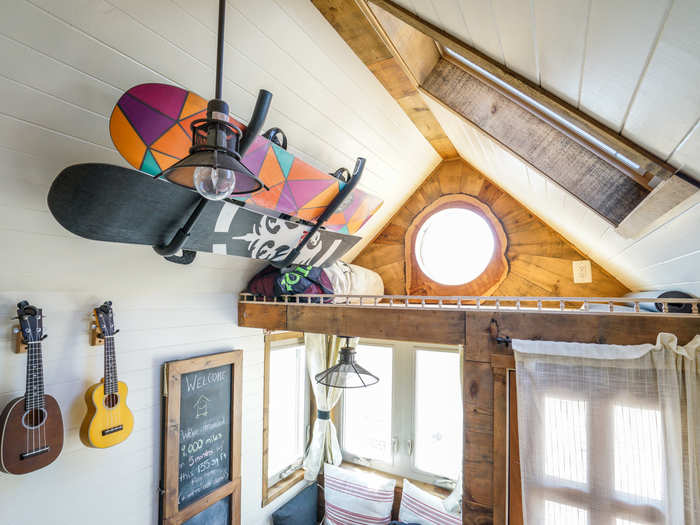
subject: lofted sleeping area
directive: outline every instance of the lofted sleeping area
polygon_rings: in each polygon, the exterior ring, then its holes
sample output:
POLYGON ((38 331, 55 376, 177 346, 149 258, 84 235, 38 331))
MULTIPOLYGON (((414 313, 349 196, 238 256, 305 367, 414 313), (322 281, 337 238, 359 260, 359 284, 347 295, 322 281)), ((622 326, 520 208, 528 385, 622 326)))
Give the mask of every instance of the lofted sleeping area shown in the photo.
POLYGON ((471 525, 700 525, 700 36, 699 0, 0 0, 0 241, 4 247, 0 276, 0 525, 471 525))

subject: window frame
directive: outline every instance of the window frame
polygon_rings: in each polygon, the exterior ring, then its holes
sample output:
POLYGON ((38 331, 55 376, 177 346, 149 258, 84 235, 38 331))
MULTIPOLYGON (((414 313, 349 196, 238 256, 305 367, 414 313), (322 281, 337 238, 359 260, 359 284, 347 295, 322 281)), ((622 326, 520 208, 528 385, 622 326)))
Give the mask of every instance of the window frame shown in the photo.
MULTIPOLYGON (((269 433, 270 371, 271 352, 304 344, 304 334, 299 332, 281 332, 273 333, 266 330, 264 340, 264 376, 263 409, 262 456, 262 501, 261 506, 263 507, 290 489, 305 478, 301 462, 295 463, 271 477, 268 473, 269 433)), ((307 367, 304 371, 305 438, 304 451, 308 446, 311 426, 314 420, 313 399, 307 367)))
POLYGON ((406 264, 406 290, 408 295, 459 296, 487 296, 494 292, 507 276, 509 264, 506 255, 508 244, 508 238, 501 222, 488 205, 473 195, 458 193, 443 195, 422 210, 411 221, 404 236, 404 253, 406 264), (463 208, 475 213, 483 218, 492 231, 494 243, 492 256, 482 273, 469 282, 456 285, 448 285, 437 282, 424 273, 418 262, 416 248, 418 234, 422 227, 433 215, 450 208, 463 208))
POLYGON ((390 341, 378 339, 362 338, 357 345, 366 344, 376 346, 392 347, 392 416, 391 421, 392 433, 392 462, 388 463, 374 459, 360 457, 346 450, 343 445, 344 409, 344 395, 338 404, 336 422, 340 444, 344 462, 358 465, 396 476, 400 476, 450 490, 454 488, 456 480, 448 479, 438 475, 418 469, 415 464, 415 450, 416 364, 416 351, 421 350, 438 351, 459 354, 459 345, 448 345, 416 342, 390 341), (409 440, 412 448, 409 454, 409 440))

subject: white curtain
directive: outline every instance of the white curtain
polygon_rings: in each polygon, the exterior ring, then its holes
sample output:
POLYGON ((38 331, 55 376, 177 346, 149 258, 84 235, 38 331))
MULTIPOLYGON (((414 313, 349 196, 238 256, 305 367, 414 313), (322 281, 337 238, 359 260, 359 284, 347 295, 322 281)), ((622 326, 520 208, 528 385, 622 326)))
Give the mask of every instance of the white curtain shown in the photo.
MULTIPOLYGON (((342 461, 342 455, 335 426, 329 417, 330 412, 340 399, 343 390, 318 384, 314 379, 317 374, 337 363, 341 341, 337 336, 320 334, 305 334, 306 357, 307 367, 309 374, 318 412, 312 431, 312 438, 303 461, 303 466, 305 470, 305 480, 315 480, 324 462, 339 465, 342 461)), ((353 348, 357 343, 357 339, 350 339, 349 343, 353 348)))
MULTIPOLYGON (((462 506, 463 484, 463 459, 460 457, 460 472, 454 488, 447 498, 444 499, 443 506, 448 512, 461 515, 462 506)), ((464 366, 463 345, 459 345, 459 375, 461 388, 460 389, 460 406, 463 402, 463 370, 464 366)), ((463 417, 461 413, 459 417, 463 417)), ((462 427, 464 426, 464 421, 462 427)))
POLYGON ((624 346, 514 340, 518 403, 518 421, 523 497, 523 511, 526 525, 591 524, 635 525, 639 524, 700 525, 700 409, 698 395, 700 372, 700 334, 683 347, 672 334, 660 333, 655 344, 624 346))

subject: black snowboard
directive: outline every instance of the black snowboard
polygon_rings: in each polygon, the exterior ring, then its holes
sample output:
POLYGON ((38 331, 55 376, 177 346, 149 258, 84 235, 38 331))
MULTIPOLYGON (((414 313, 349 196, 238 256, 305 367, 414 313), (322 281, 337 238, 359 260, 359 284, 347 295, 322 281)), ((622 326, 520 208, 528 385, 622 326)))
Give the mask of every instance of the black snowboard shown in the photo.
MULTIPOLYGON (((197 193, 160 179, 155 179, 136 170, 103 164, 79 164, 64 169, 53 182, 47 199, 51 213, 62 226, 71 232, 87 239, 147 245, 167 244, 193 211, 200 199, 197 193)), ((280 263, 312 227, 262 214, 228 202, 208 201, 184 246, 188 250, 240 256, 280 263)), ((324 267, 335 262, 359 241, 360 237, 342 234, 326 230, 319 230, 304 247, 292 263, 324 267)))

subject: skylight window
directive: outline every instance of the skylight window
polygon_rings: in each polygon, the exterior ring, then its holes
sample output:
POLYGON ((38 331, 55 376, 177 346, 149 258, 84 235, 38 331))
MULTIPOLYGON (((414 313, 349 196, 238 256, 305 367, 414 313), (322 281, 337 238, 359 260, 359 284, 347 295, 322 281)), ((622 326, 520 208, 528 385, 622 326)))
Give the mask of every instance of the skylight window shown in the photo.
POLYGON ((421 227, 416 238, 415 249, 416 258, 420 268, 430 279, 445 285, 460 285, 470 282, 483 273, 492 258, 495 245, 494 234, 487 220, 477 213, 469 209, 458 207, 441 210, 429 217, 421 227))

